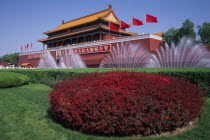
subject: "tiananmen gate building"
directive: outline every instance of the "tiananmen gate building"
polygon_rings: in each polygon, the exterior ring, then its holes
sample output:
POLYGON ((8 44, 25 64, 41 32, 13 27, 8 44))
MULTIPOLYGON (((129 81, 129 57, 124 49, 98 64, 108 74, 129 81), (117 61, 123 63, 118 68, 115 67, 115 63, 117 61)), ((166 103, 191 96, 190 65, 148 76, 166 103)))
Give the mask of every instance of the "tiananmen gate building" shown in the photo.
POLYGON ((113 10, 111 5, 109 5, 108 9, 103 10, 80 18, 66 22, 62 21, 61 25, 54 29, 49 31, 44 32, 48 37, 43 39, 37 40, 43 44, 43 48, 47 49, 36 51, 20 53, 19 58, 19 65, 26 63, 30 63, 33 67, 37 67, 44 51, 48 50, 56 61, 59 62, 61 51, 69 49, 73 49, 75 54, 79 54, 87 67, 98 67, 105 56, 105 55, 110 53, 117 44, 122 43, 127 43, 140 44, 139 46, 143 47, 149 51, 154 51, 160 48, 162 44, 162 33, 137 35, 139 34, 132 32, 127 32, 125 29, 121 28, 117 31, 109 29, 109 22, 119 27, 120 25, 119 23, 120 19, 116 15, 113 10))

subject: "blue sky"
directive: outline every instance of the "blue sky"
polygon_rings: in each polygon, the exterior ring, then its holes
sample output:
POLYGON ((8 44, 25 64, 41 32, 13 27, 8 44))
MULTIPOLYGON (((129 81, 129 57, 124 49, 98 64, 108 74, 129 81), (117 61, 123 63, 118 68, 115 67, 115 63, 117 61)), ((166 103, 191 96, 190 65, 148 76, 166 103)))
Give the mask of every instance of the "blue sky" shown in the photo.
MULTIPOLYGON (((144 21, 145 14, 150 14, 154 16, 158 17, 159 23, 148 23, 142 26, 134 26, 126 31, 136 32, 140 34, 145 33, 150 33, 163 32, 167 31, 171 27, 177 28, 181 27, 184 21, 189 18, 193 23, 194 21, 195 26, 200 25, 204 22, 210 22, 210 0, 0 0, 0 34, 1 32, 0 41, 0 56, 10 53, 20 52, 20 46, 32 42, 33 44, 33 51, 42 49, 42 43, 36 41, 40 39, 48 37, 42 33, 53 29, 61 24, 62 20, 67 21, 71 20, 90 14, 106 9, 107 9, 109 4, 112 4, 113 9, 116 14, 118 18, 128 23, 131 23, 131 17, 137 18, 144 21)), ((197 31, 197 28, 194 29, 197 31)))

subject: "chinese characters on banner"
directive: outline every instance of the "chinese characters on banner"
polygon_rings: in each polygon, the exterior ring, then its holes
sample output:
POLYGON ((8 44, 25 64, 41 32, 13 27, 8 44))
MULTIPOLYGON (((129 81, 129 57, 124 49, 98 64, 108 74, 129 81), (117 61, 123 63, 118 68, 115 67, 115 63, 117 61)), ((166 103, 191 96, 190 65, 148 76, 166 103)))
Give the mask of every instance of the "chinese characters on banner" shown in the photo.
POLYGON ((28 55, 28 59, 39 59, 43 56, 42 55, 41 53, 37 54, 34 54, 28 55))
POLYGON ((111 45, 106 45, 102 46, 98 46, 83 48, 77 48, 73 50, 74 54, 81 54, 92 53, 103 52, 107 51, 111 51, 111 45))

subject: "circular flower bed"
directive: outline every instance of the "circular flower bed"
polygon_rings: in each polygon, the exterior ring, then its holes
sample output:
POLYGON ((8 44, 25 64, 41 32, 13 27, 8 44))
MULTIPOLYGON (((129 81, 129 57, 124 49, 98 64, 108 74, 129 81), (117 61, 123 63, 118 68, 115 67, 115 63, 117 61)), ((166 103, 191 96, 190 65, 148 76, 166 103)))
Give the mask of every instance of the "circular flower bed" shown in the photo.
POLYGON ((77 76, 72 79, 66 80, 59 84, 55 85, 49 96, 50 97, 51 111, 52 114, 55 119, 60 122, 71 128, 74 128, 83 132, 100 135, 115 135, 126 136, 139 134, 144 135, 157 134, 164 131, 171 131, 188 123, 198 117, 199 117, 204 101, 200 88, 193 84, 181 79, 174 78, 158 75, 133 72, 119 72, 108 72, 99 74, 95 73, 77 76))

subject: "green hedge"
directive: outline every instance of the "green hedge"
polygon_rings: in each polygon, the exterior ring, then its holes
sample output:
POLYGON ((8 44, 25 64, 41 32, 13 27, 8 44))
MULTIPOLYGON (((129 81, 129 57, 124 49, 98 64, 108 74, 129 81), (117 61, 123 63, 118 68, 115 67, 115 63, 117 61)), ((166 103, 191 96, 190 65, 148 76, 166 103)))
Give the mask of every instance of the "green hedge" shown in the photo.
POLYGON ((19 86, 26 84, 28 84, 29 80, 29 78, 25 75, 17 73, 11 72, 0 72, 0 88, 7 88, 19 86))
POLYGON ((100 69, 96 68, 88 68, 84 69, 8 69, 0 70, 1 71, 7 71, 21 73, 28 76, 30 80, 31 83, 39 83, 47 85, 52 87, 54 83, 54 82, 58 82, 65 79, 69 77, 71 78, 72 77, 76 74, 86 73, 95 72, 103 72, 117 70, 135 71, 139 72, 152 73, 156 73, 169 76, 183 78, 190 81, 191 82, 197 84, 204 89, 205 93, 203 93, 209 97, 210 97, 210 68, 138 68, 118 69, 114 68, 116 69, 111 68, 107 69, 103 68, 100 69))
POLYGON ((53 86, 55 82, 59 82, 69 77, 71 78, 75 73, 76 75, 76 73, 68 71, 69 70, 55 69, 14 69, 12 70, 2 70, 5 71, 15 72, 18 73, 23 74, 29 77, 29 82, 32 83, 38 83, 50 86, 51 87, 53 86))

